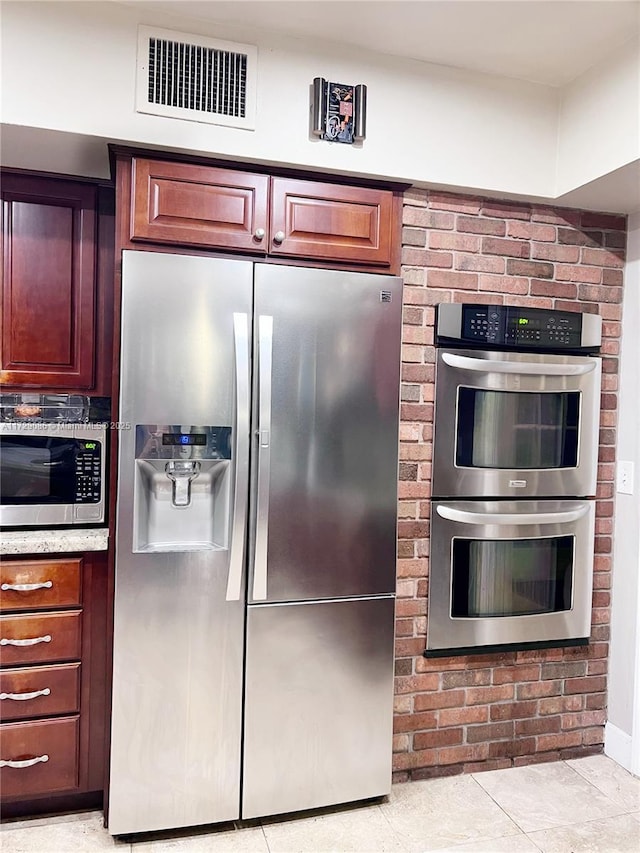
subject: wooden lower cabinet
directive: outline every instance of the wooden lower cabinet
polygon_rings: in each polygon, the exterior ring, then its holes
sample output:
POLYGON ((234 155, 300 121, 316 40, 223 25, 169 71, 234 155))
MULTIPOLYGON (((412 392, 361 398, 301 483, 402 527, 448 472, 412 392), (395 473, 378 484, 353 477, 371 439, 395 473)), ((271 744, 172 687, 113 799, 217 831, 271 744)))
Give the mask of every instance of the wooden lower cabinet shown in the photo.
POLYGON ((81 628, 82 612, 78 612, 8 615, 0 616, 0 638, 2 666, 80 659, 81 652, 81 628))
POLYGON ((2 694, 2 722, 77 713, 80 709, 80 688, 81 666, 80 662, 50 666, 32 666, 13 669, 0 670, 0 694, 2 694))
POLYGON ((0 611, 19 611, 79 606, 81 602, 81 558, 50 558, 48 559, 28 560, 14 559, 0 563, 0 578, 2 593, 0 600, 0 611))
POLYGON ((2 797, 25 797, 41 794, 49 794, 77 789, 79 785, 79 739, 80 717, 75 716, 46 720, 4 724, 0 726, 0 748, 2 756, 2 797))
POLYGON ((81 555, 46 557, 4 558, 0 566, 4 589, 0 595, 0 759, 0 801, 3 817, 100 805, 104 786, 107 650, 107 553, 94 552, 81 555))

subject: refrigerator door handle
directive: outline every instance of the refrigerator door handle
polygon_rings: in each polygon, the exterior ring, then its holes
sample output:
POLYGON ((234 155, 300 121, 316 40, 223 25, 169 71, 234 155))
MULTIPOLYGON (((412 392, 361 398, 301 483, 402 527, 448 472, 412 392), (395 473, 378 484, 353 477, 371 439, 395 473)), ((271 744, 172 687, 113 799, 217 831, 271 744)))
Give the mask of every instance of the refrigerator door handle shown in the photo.
POLYGON ((270 444, 271 422, 273 316, 260 315, 258 319, 259 397, 258 410, 258 468, 253 588, 253 601, 265 600, 267 596, 267 570, 268 524, 270 473, 270 444))
POLYGON ((243 313, 233 313, 234 329, 236 408, 235 443, 234 449, 235 473, 231 539, 226 601, 236 601, 240 599, 242 583, 247 505, 249 468, 249 410, 250 404, 248 315, 243 313))

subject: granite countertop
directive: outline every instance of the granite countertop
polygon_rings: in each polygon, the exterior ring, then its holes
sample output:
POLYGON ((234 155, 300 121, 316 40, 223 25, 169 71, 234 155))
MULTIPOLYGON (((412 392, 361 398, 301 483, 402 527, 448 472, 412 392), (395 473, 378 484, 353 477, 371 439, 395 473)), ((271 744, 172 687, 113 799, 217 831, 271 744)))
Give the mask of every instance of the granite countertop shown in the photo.
POLYGON ((91 551, 103 551, 108 549, 108 528, 95 528, 91 529, 82 529, 11 531, 0 531, 0 554, 7 555, 13 554, 64 553, 91 551))

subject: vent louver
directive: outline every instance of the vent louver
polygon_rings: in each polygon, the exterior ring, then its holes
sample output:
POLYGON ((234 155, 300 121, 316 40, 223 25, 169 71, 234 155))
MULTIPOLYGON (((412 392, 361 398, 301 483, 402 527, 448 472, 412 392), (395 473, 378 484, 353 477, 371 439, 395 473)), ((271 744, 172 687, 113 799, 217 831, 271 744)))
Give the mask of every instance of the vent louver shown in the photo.
POLYGON ((223 42, 187 34, 149 28, 140 26, 139 31, 137 97, 137 111, 152 114, 249 129, 254 129, 257 50, 254 46, 223 42))

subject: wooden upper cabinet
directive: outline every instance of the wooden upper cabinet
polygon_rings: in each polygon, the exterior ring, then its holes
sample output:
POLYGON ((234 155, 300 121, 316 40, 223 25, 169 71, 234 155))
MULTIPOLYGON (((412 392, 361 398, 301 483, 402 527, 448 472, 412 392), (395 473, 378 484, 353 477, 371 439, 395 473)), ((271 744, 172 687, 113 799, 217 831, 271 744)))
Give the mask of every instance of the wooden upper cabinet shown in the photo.
POLYGON ((271 224, 269 252, 274 255, 389 267, 393 262, 394 228, 394 196, 391 191, 274 177, 271 184, 271 224))
POLYGON ((90 389, 94 382, 97 187, 84 183, 10 174, 2 175, 2 238, 3 272, 0 356, 0 382, 4 385, 68 389, 90 389))
POLYGON ((268 176, 178 162, 158 161, 134 157, 132 163, 132 202, 130 236, 131 241, 212 247, 262 253, 266 252, 268 220, 267 216, 268 176))

